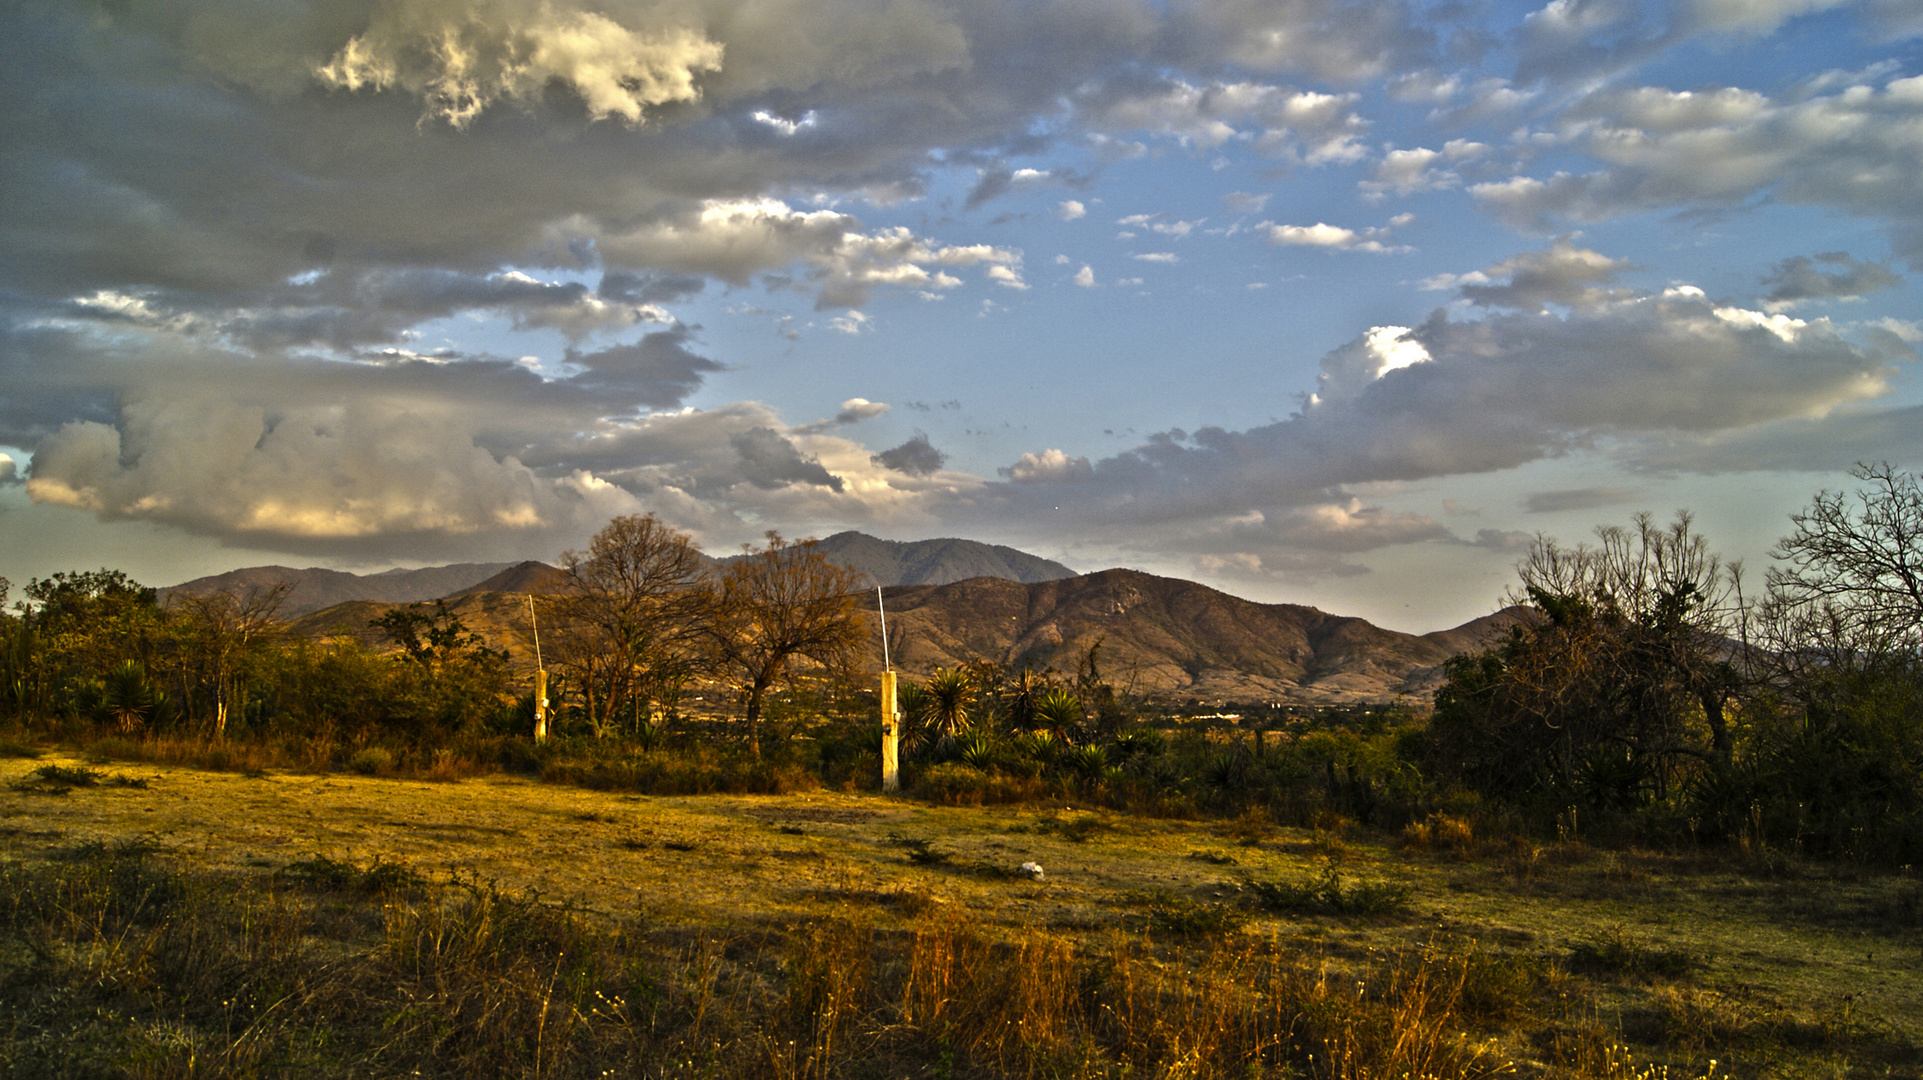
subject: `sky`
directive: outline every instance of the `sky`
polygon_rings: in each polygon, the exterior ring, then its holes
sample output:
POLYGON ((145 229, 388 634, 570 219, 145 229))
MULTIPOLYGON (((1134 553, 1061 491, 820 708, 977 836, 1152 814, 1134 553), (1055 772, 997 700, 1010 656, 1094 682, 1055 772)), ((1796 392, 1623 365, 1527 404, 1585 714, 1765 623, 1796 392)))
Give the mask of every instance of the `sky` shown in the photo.
POLYGON ((1688 510, 1710 543, 1759 581, 1793 513, 1863 460, 1923 465, 1923 5, 1913 0, 1443 0, 839 0, 18 0, 0 9, 0 572, 11 581, 109 565, 154 585, 266 562, 365 571, 451 562, 557 558, 618 514, 653 513, 723 555, 773 529, 794 538, 854 529, 897 540, 952 536, 1013 545, 1086 571, 1124 565, 1422 633, 1494 611, 1529 541, 1688 510))

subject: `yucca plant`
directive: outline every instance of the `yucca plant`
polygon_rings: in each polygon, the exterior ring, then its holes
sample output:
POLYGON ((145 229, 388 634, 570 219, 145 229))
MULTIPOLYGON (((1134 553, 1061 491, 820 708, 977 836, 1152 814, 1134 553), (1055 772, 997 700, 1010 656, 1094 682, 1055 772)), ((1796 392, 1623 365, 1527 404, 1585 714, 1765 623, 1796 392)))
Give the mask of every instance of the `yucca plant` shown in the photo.
POLYGON ((154 690, 149 684, 144 670, 136 661, 128 660, 110 670, 104 680, 98 707, 99 716, 114 721, 123 734, 132 734, 144 726, 155 713, 157 704, 154 690))
POLYGON ((968 673, 962 668, 939 668, 928 678, 920 689, 921 711, 918 727, 939 745, 948 745, 969 729, 972 719, 971 713, 977 698, 977 692, 968 673))
POLYGON ((1036 726, 1051 731, 1058 740, 1069 741, 1071 729, 1083 723, 1084 715, 1080 702, 1071 691, 1060 688, 1050 690, 1041 697, 1035 706, 1034 717, 1036 726))

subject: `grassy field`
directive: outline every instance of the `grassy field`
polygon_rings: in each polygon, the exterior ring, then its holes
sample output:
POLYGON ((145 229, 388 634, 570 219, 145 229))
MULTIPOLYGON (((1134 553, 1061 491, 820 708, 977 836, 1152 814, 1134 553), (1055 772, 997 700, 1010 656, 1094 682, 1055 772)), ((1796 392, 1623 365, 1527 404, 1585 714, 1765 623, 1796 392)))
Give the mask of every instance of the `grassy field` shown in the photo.
POLYGON ((1391 838, 1331 820, 1316 830, 1279 828, 1260 818, 1202 821, 1137 818, 1058 804, 969 809, 866 794, 638 797, 497 777, 438 783, 337 775, 211 772, 49 755, 0 761, 0 907, 7 921, 0 1059, 11 1076, 420 1075, 867 1076, 1665 1076, 1923 1076, 1923 900, 1916 877, 1802 865, 1775 855, 1674 855, 1480 837, 1453 820, 1391 838))

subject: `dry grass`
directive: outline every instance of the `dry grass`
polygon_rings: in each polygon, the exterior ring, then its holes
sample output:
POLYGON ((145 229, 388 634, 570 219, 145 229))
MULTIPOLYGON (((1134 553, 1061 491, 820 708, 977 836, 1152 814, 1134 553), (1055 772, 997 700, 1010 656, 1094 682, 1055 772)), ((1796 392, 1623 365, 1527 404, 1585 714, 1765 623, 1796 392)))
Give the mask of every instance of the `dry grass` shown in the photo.
POLYGON ((779 796, 642 797, 500 777, 445 782, 152 767, 123 771, 147 786, 80 786, 58 799, 7 784, 82 763, 51 755, 0 762, 0 829, 10 945, 0 945, 9 1022, 0 1025, 0 1062, 15 1075, 460 1075, 833 1076, 1480 1076, 1499 1072, 1586 1077, 1702 1076, 1717 1059, 1716 1076, 1917 1075, 1923 993, 1914 881, 1902 878, 1757 879, 1740 864, 1560 845, 1534 849, 1526 875, 1511 870, 1515 848, 1393 845, 1332 819, 1316 830, 1143 818, 1070 806, 950 807, 818 791, 779 796), (1300 883, 1309 895, 1330 878, 1343 899, 1361 882, 1407 888, 1402 913, 1387 919, 1316 901, 1280 913, 1263 907, 1257 883, 1300 883), (1012 872, 1031 859, 1047 867, 1042 882, 1012 872))

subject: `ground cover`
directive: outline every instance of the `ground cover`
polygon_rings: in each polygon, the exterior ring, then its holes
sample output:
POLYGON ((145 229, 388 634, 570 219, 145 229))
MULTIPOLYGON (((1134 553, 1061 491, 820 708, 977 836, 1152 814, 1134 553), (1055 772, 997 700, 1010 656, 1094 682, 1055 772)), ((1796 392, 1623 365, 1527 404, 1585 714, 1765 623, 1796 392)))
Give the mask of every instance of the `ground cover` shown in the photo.
MULTIPOLYGON (((298 1059, 315 1074, 369 1075, 370 1061, 458 1073, 475 1062, 434 1047, 474 1015, 533 1017, 519 1034, 497 1032, 499 1071, 519 1075, 741 1075, 1246 1075, 1275 1066, 1317 1076, 1632 1075, 1652 1061, 1684 1076, 1923 1076, 1923 914, 1914 877, 1749 858, 1478 840, 1458 822, 1386 837, 1329 817, 1319 829, 1279 828, 1262 818, 1182 820, 1130 816, 1058 802, 979 808, 843 792, 659 797, 587 790, 501 776, 442 782, 282 772, 233 773, 53 755, 0 761, 0 861, 10 878, 6 990, 15 1018, 3 1056, 14 1075, 268 1075, 298 1059), (372 1036, 341 1019, 271 1041, 256 1014, 216 1022, 155 965, 104 976, 135 939, 161 957, 181 928, 103 938, 114 905, 52 937, 49 896, 113 895, 116 874, 149 884, 140 896, 247 895, 252 925, 302 914, 301 955, 357 1001, 412 1000, 378 1007, 372 1036), (478 907, 550 926, 536 937, 580 961, 516 973, 492 946, 503 997, 487 1009, 426 988, 420 943, 472 933, 478 907), (142 1038, 73 1065, 41 1037, 73 1012, 45 997, 53 971, 67 971, 98 1016, 139 1015, 142 1038), (586 988, 556 1013, 557 985, 621 985, 633 957, 647 958, 654 1011, 594 1004, 586 988), (339 973, 349 957, 376 957, 392 971, 375 985, 339 973), (515 1013, 511 995, 546 978, 549 995, 515 1013), (949 990, 927 989, 937 967, 949 990)), ((349 1008, 335 998, 283 996, 315 1017, 349 1008)))

